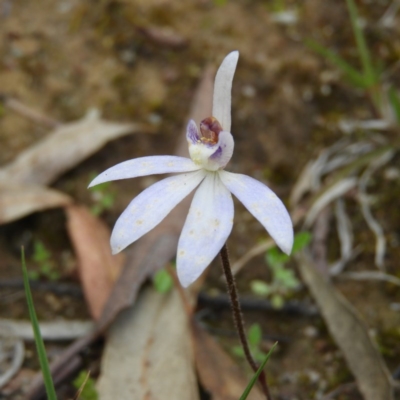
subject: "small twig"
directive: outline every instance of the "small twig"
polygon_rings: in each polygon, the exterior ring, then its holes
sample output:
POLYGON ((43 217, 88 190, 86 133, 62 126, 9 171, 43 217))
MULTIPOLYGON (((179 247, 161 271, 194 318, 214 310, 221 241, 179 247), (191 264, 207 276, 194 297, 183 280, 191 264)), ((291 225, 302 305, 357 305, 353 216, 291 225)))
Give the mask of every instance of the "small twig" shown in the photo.
POLYGON ((329 393, 324 396, 322 400, 331 400, 338 396, 338 395, 345 394, 349 394, 355 391, 357 391, 357 386, 355 382, 349 382, 351 383, 346 383, 339 386, 335 389, 329 393))
MULTIPOLYGON (((7 369, 4 371, 0 371, 0 389, 7 384, 21 368, 25 357, 25 348, 23 340, 15 339, 16 340, 9 339, 14 342, 9 345, 10 349, 7 349, 13 354, 9 369, 7 369), (12 346, 12 351, 11 349, 12 346)), ((6 353, 5 347, 3 342, 3 348, 1 352, 6 353)))
MULTIPOLYGON (((223 270, 226 278, 228 293, 230 297, 234 321, 239 335, 240 341, 244 351, 245 356, 247 360, 254 372, 258 371, 258 366, 251 354, 245 332, 243 316, 241 310, 236 286, 234 278, 232 274, 227 247, 224 245, 220 252, 223 270)), ((262 371, 259 377, 259 381, 267 400, 272 400, 264 371, 262 371)))
MULTIPOLYGON (((102 332, 100 330, 96 330, 81 338, 80 338, 74 342, 61 353, 51 364, 51 372, 55 386, 64 380, 63 379, 71 370, 75 370, 81 361, 81 358, 79 354, 83 349, 90 345, 99 338, 102 332)), ((26 398, 30 400, 41 399, 45 393, 43 383, 42 373, 38 373, 31 381, 28 390, 26 398)))
MULTIPOLYGON (((271 248, 275 246, 275 244, 272 240, 268 240, 267 238, 267 240, 257 244, 253 247, 247 252, 239 259, 235 262, 233 262, 231 268, 233 275, 235 275, 242 269, 244 265, 248 263, 248 261, 257 256, 264 253, 271 248)), ((221 279, 223 278, 221 275, 221 279)))
POLYGON ((82 392, 85 387, 88 380, 90 376, 90 371, 88 371, 85 378, 83 382, 78 390, 78 391, 74 397, 74 400, 79 400, 79 398, 82 392))
POLYGON ((367 186, 374 173, 381 167, 388 163, 395 154, 393 150, 389 150, 376 159, 371 162, 364 173, 362 175, 359 181, 359 194, 358 198, 363 216, 369 228, 374 234, 376 238, 375 253, 375 264, 381 271, 385 271, 384 263, 384 259, 386 251, 386 239, 382 227, 374 217, 371 210, 367 192, 367 186))
MULTIPOLYGON (((58 295, 67 295, 75 297, 83 297, 82 288, 78 284, 57 282, 35 281, 31 281, 30 284, 32 290, 44 291, 47 292, 49 291, 58 295)), ((0 280, 0 289, 21 289, 24 295, 23 287, 23 283, 22 278, 14 278, 12 279, 8 279, 0 280)), ((4 296, 0 296, 0 299, 4 296)))
POLYGON ((61 125, 60 122, 37 111, 25 105, 19 101, 10 97, 6 95, 0 95, 0 100, 3 102, 4 106, 35 122, 36 122, 51 128, 55 128, 61 125))
MULTIPOLYGON (((250 296, 241 296, 240 302, 242 310, 255 311, 264 311, 287 315, 288 316, 310 317, 319 316, 318 308, 314 305, 295 300, 289 300, 280 308, 274 307, 271 302, 267 299, 250 296)), ((226 309, 231 307, 230 299, 228 295, 224 294, 214 295, 210 295, 205 292, 200 292, 198 298, 198 305, 201 307, 209 307, 212 309, 226 309)))
MULTIPOLYGON (((202 328, 213 335, 220 337, 236 338, 237 336, 237 331, 232 329, 228 329, 216 328, 212 326, 208 325, 200 320, 200 321, 202 328)), ((262 340, 265 341, 284 343, 288 343, 292 342, 292 339, 286 336, 276 335, 263 334, 262 336, 262 340)))
MULTIPOLYGON (((73 340, 86 335, 94 329, 94 324, 92 321, 72 320, 58 320, 56 321, 47 321, 39 323, 42 338, 45 340, 57 341, 58 340, 73 340)), ((0 335, 7 337, 20 339, 28 341, 33 341, 34 337, 32 329, 32 325, 30 321, 18 321, 0 318, 0 335)))
POLYGON ((390 275, 380 271, 362 271, 358 272, 349 272, 338 275, 338 279, 347 279, 360 280, 358 281, 365 280, 374 280, 388 282, 395 285, 400 286, 400 279, 393 275, 390 275))
POLYGON ((313 231, 312 252, 315 264, 320 272, 326 277, 329 276, 329 270, 327 260, 327 247, 326 243, 329 230, 329 222, 331 215, 331 211, 329 207, 325 207, 318 215, 314 226, 313 231))

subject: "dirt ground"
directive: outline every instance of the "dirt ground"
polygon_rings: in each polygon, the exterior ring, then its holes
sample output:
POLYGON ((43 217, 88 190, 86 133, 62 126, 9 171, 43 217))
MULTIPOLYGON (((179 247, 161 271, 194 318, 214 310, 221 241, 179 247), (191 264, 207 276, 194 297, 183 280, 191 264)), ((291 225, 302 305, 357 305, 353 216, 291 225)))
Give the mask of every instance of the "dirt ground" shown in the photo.
MULTIPOLYGON (((86 187, 92 176, 121 161, 145 155, 172 154, 187 117, 195 88, 206 64, 218 65, 226 54, 239 49, 240 57, 233 85, 232 104, 232 133, 235 139, 235 152, 228 170, 247 174, 265 182, 289 205, 289 195, 305 165, 322 151, 344 137, 353 143, 367 139, 371 132, 360 130, 345 134, 339 127, 340 119, 365 120, 377 118, 365 92, 352 86, 333 65, 307 47, 304 40, 311 38, 338 52, 354 66, 360 65, 345 2, 332 0, 276 1, 243 0, 222 2, 209 0, 182 1, 164 0, 127 0, 111 1, 43 0, 32 2, 1 0, 0 5, 0 95, 15 98, 25 105, 57 121, 68 122, 82 118, 89 109, 97 108, 105 119, 120 122, 139 122, 153 127, 155 134, 134 134, 115 140, 62 176, 51 186, 73 197, 76 202, 92 207, 96 201, 86 187), (273 21, 276 11, 282 3, 286 10, 296 11, 297 21, 289 24, 273 21)), ((35 213, 0 227, 0 318, 28 319, 21 279, 19 248, 24 244, 27 254, 28 266, 34 270, 39 268, 33 259, 35 241, 41 241, 51 253, 60 277, 51 283, 44 277, 39 278, 34 289, 35 306, 40 320, 69 319, 89 319, 90 315, 79 288, 76 257, 65 227, 66 218, 61 208, 35 213), (56 285, 67 285, 72 291, 63 295, 56 285)), ((317 399, 340 385, 354 380, 340 351, 329 334, 322 316, 293 315, 282 311, 251 311, 245 311, 246 324, 259 323, 265 336, 264 347, 276 339, 281 342, 268 365, 271 386, 277 399, 317 399)), ((400 365, 400 294, 396 284, 374 280, 335 280, 335 286, 365 318, 391 373, 400 365)), ((385 258, 386 273, 399 278, 400 236, 399 196, 400 192, 399 152, 375 174, 367 189, 374 198, 372 212, 382 227, 387 243, 385 258)), ((397 68, 400 55, 400 23, 385 28, 379 22, 391 3, 387 0, 357 2, 373 56, 388 73, 388 79, 400 89, 400 76, 397 68)), ((0 166, 8 163, 22 151, 48 135, 50 129, 0 104, 0 166)), ((353 272, 374 271, 375 238, 365 222, 355 196, 351 192, 345 196, 359 252, 345 270, 353 272)), ((233 259, 238 259, 267 234, 241 205, 236 204, 234 231, 229 242, 233 259)), ((112 207, 100 215, 110 228, 133 197, 156 179, 152 177, 112 183, 111 187, 116 196, 112 207)), ((228 351, 237 341, 225 333, 234 331, 229 309, 213 309, 212 304, 205 304, 207 323, 228 351)), ((270 280, 270 273, 262 255, 252 259, 237 276, 240 294, 254 296, 249 285, 253 279, 270 280)), ((326 241, 328 260, 333 262, 341 254, 335 224, 331 218, 326 241)), ((220 270, 215 261, 203 291, 207 294, 224 293, 224 285, 220 280, 220 270)), ((309 307, 314 301, 303 284, 287 301, 297 300, 309 307)), ((23 367, 25 371, 38 370, 34 346, 28 346, 23 367)), ((87 354, 87 366, 99 365, 102 344, 96 344, 87 354)), ((389 144, 398 141, 398 129, 379 132, 389 144)), ((51 359, 63 346, 52 344, 48 350, 51 359)), ((358 393, 340 394, 337 399, 358 399, 358 393)), ((62 396, 71 396, 72 388, 67 381, 62 396)), ((290 267, 297 271, 297 264, 291 260, 290 267)))

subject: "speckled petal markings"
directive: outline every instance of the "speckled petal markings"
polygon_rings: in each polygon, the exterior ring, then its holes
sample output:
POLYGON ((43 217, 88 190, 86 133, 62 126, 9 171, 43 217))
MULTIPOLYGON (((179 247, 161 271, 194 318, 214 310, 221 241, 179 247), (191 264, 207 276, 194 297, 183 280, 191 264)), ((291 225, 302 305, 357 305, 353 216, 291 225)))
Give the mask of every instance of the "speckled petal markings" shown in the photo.
POLYGON ((200 170, 166 178, 154 184, 139 194, 128 206, 118 219, 113 230, 111 237, 111 246, 113 254, 116 254, 148 232, 163 220, 173 208, 198 186, 206 174, 203 170, 200 170))
POLYGON ((206 177, 197 190, 194 197, 184 226, 178 243, 177 260, 177 271, 179 279, 182 285, 186 287, 196 280, 216 256, 226 241, 232 229, 234 212, 233 201, 230 193, 222 183, 219 178, 218 173, 209 172, 206 177))
POLYGON ((110 181, 145 176, 155 174, 174 173, 195 171, 201 168, 195 165, 191 159, 177 156, 148 156, 129 160, 118 164, 108 169, 95 178, 90 184, 89 187, 102 183, 110 181))
POLYGON ((236 174, 221 170, 218 172, 221 179, 224 184, 229 190, 233 194, 238 198, 249 211, 265 228, 284 253, 290 254, 293 243, 293 227, 289 214, 284 205, 274 192, 269 189, 266 185, 248 176, 240 174, 236 174))

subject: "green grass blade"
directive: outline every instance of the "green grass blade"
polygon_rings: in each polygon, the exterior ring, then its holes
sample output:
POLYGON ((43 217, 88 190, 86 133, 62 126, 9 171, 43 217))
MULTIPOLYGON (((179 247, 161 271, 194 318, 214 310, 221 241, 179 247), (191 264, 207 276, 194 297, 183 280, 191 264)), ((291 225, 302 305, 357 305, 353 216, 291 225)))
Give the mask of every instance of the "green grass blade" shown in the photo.
POLYGON ((362 29, 359 23, 359 17, 357 9, 354 0, 346 0, 350 16, 352 28, 354 33, 357 47, 360 59, 362 64, 364 76, 365 80, 368 82, 368 86, 372 86, 376 83, 378 79, 373 66, 370 54, 362 29))
POLYGON ((368 83, 365 78, 363 74, 359 72, 336 53, 324 47, 318 43, 313 40, 309 39, 304 42, 309 48, 322 56, 330 61, 334 64, 346 74, 348 78, 354 85, 365 88, 368 87, 368 83))
POLYGON ((22 266, 24 287, 27 300, 28 308, 31 321, 34 333, 34 336, 41 368, 43 374, 46 391, 48 400, 57 400, 56 394, 50 371, 45 349, 34 307, 32 296, 30 288, 28 274, 26 266, 24 249, 22 246, 21 251, 21 260, 22 266))
POLYGON ((400 98, 395 88, 391 87, 389 90, 389 100, 393 109, 395 113, 396 119, 398 124, 400 124, 400 98))
POLYGON ((265 358, 263 362, 258 369, 249 383, 239 400, 245 400, 249 394, 251 390, 258 378, 264 368, 277 344, 277 341, 272 347, 265 358))

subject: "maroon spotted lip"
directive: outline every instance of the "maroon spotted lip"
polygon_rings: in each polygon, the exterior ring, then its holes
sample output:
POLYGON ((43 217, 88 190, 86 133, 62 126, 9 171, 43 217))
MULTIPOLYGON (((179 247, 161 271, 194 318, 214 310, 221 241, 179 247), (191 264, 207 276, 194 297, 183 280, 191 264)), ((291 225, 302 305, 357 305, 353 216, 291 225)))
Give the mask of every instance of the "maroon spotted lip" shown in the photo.
POLYGON ((200 122, 201 141, 204 142, 212 144, 217 144, 218 142, 218 137, 219 133, 223 130, 220 123, 219 122, 215 117, 207 117, 200 122))

